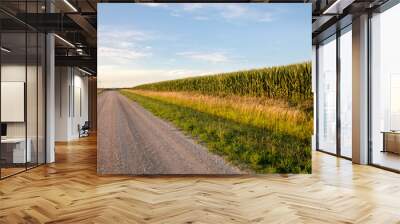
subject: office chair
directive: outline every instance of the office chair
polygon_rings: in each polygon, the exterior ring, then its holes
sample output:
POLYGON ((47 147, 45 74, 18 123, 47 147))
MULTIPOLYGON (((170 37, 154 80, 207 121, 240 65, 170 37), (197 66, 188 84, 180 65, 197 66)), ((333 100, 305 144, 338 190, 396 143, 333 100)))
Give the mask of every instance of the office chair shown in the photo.
POLYGON ((79 132, 79 138, 83 137, 87 137, 89 135, 89 131, 90 127, 89 121, 85 121, 84 125, 81 128, 79 124, 78 126, 79 132))

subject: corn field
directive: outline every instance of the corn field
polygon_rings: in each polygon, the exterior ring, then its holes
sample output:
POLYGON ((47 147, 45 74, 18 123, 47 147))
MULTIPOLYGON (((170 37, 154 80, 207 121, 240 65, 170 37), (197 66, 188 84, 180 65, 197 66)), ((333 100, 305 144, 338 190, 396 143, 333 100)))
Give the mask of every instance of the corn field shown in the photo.
POLYGON ((227 73, 181 79, 141 85, 134 88, 135 89, 158 91, 178 91, 197 92, 202 94, 220 96, 234 95, 243 96, 264 97, 276 99, 281 99, 293 102, 299 102, 303 100, 312 99, 311 81, 311 62, 295 64, 280 66, 227 73))

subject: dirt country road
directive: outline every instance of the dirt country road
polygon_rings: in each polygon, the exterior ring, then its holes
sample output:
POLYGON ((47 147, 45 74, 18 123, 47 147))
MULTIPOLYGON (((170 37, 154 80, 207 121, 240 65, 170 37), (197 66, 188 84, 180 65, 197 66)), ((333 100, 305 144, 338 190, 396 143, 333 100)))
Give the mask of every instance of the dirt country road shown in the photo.
POLYGON ((136 103, 130 100, 116 91, 105 91, 98 98, 98 122, 97 169, 99 174, 129 174, 133 175, 160 174, 236 174, 243 173, 238 169, 228 164, 221 158, 208 152, 206 148, 196 143, 191 139, 184 135, 178 130, 170 124, 155 116, 136 103))

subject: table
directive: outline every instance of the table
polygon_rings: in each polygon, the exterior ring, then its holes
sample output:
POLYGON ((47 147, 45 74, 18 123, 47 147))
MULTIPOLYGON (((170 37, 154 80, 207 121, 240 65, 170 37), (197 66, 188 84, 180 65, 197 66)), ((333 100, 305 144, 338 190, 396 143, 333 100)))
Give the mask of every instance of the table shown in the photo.
POLYGON ((2 148, 2 154, 4 153, 3 152, 10 151, 12 152, 12 161, 8 161, 16 164, 22 163, 31 162, 31 145, 32 143, 30 138, 24 139, 26 138, 7 138, 5 139, 1 139, 2 148), (25 152, 25 146, 26 142, 28 143, 25 152), (9 147, 11 146, 14 147, 10 150, 9 147), (5 145, 5 149, 3 148, 5 145))
POLYGON ((384 131, 380 133, 384 134, 383 135, 383 148, 382 152, 390 152, 398 154, 400 154, 400 131, 384 131))

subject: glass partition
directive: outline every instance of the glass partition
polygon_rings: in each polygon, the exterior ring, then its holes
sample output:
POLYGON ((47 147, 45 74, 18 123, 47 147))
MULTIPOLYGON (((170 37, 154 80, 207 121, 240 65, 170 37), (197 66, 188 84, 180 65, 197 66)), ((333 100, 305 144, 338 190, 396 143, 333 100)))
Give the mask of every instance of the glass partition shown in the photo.
POLYGON ((317 96, 318 112, 318 149, 324 151, 331 153, 336 153, 336 82, 336 37, 335 35, 319 45, 318 50, 318 88, 318 98, 317 96))
MULTIPOLYGON (((0 103, 1 133, 0 156, 0 178, 4 178, 36 166, 45 163, 45 62, 46 55, 45 50, 46 39, 44 34, 6 14, 0 12, 0 45, 1 49, 0 66, 0 88, 1 92, 0 103)), ((0 7, 17 8, 17 12, 22 13, 26 12, 33 13, 42 12, 44 1, 19 1, 17 5, 15 1, 13 2, 1 2, 0 7)))
POLYGON ((37 156, 37 161, 39 165, 45 163, 46 156, 45 146, 46 148, 45 141, 45 123, 46 125, 45 117, 46 113, 45 112, 46 86, 45 81, 46 81, 45 74, 46 56, 45 47, 46 43, 45 34, 41 33, 38 33, 38 58, 37 71, 38 69, 37 84, 38 95, 37 99, 38 103, 37 108, 37 125, 38 123, 37 144, 38 149, 37 151, 38 155, 37 156))
POLYGON ((1 45, 2 49, 1 64, 1 125, 2 126, 1 153, 2 169, 0 174, 4 177, 26 170, 26 162, 30 162, 31 155, 29 150, 29 144, 26 139, 27 130, 26 119, 26 80, 27 76, 26 58, 27 54, 26 49, 26 32, 16 32, 4 33, 1 34, 1 45))
POLYGON ((400 103, 399 99, 400 93, 400 66, 398 53, 400 52, 400 34, 398 31, 398 21, 400 21, 400 5, 397 5, 382 13, 374 15, 371 19, 372 60, 371 85, 371 112, 370 116, 371 122, 371 138, 372 142, 371 161, 373 164, 396 170, 400 170, 400 103))
POLYGON ((351 26, 349 26, 341 31, 340 42, 340 102, 340 151, 341 155, 348 158, 352 158, 352 37, 351 26))
POLYGON ((38 69, 37 65, 38 61, 38 51, 37 46, 38 36, 36 32, 28 32, 27 35, 27 92, 27 99, 26 97, 27 105, 26 109, 27 113, 27 144, 28 142, 27 150, 30 151, 30 157, 27 164, 28 168, 32 167, 37 165, 37 155, 38 143, 37 139, 38 129, 38 106, 37 108, 38 102, 37 103, 38 94, 38 90, 37 86, 38 82, 38 69))

